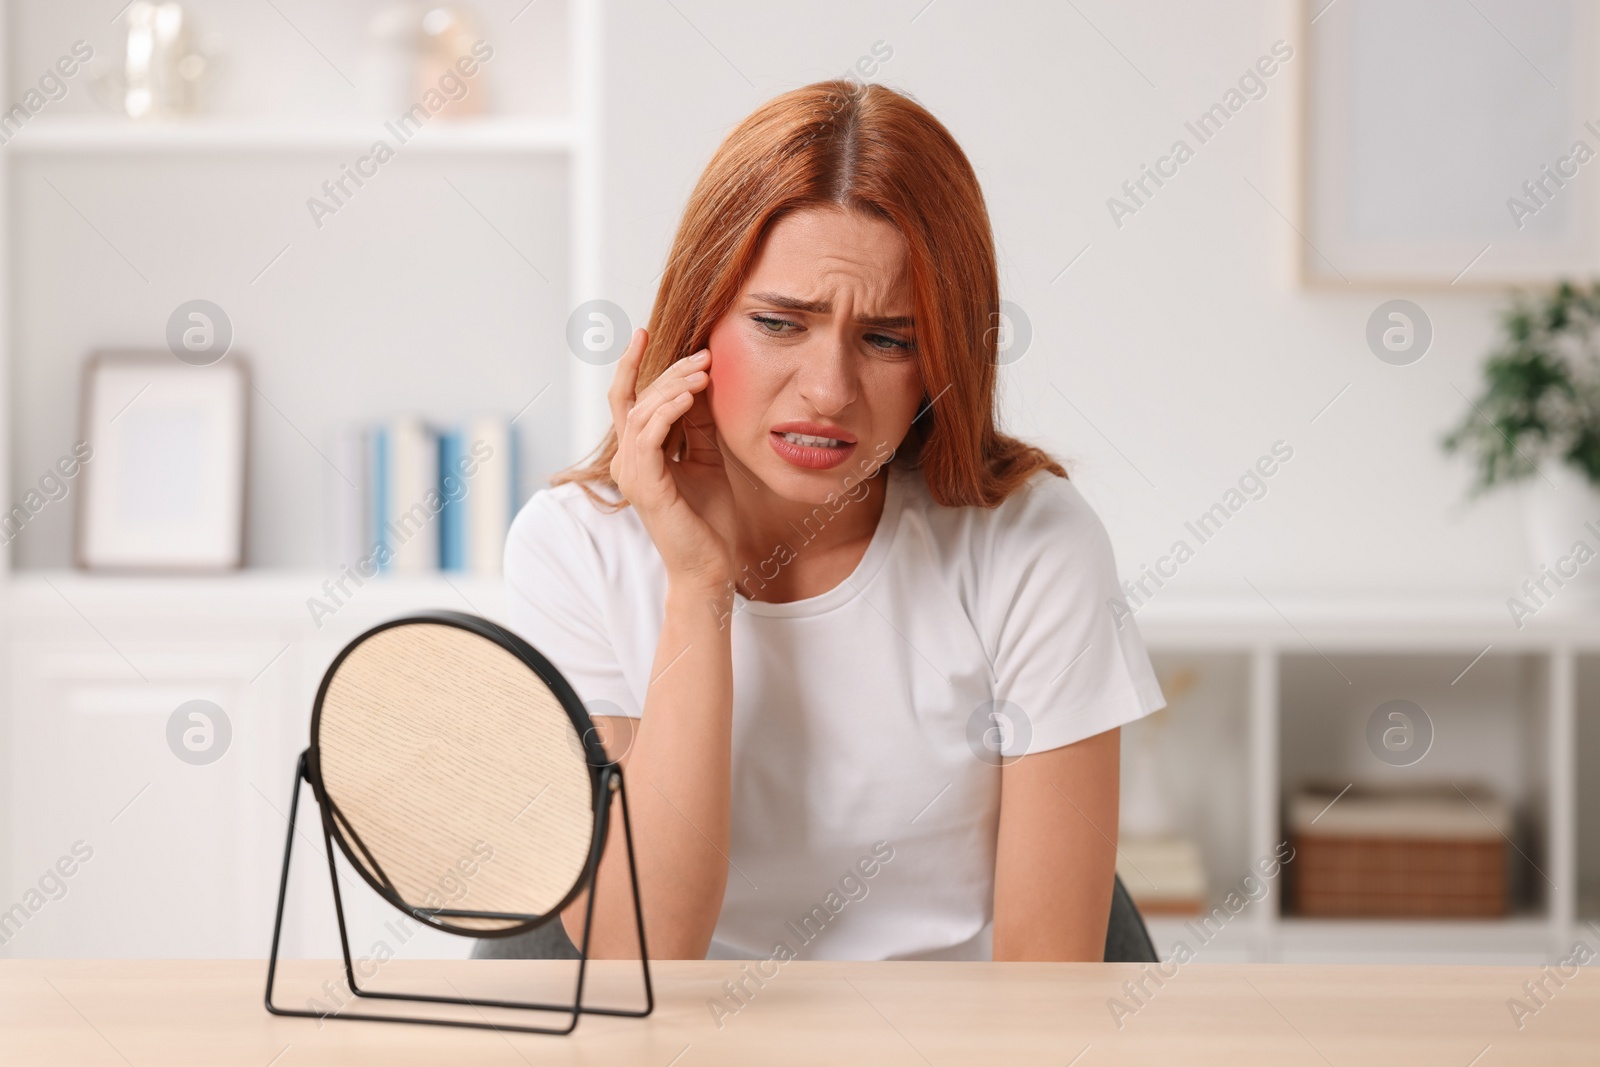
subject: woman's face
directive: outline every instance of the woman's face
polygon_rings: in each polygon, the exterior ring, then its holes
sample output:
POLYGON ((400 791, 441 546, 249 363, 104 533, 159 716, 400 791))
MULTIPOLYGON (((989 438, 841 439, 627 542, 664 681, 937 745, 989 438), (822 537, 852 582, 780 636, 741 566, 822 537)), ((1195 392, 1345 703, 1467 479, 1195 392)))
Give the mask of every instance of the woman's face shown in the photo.
POLYGON ((924 393, 916 358, 904 236, 891 224, 880 218, 832 208, 809 208, 789 213, 772 226, 738 298, 711 330, 708 399, 724 453, 780 497, 797 502, 824 503, 830 493, 844 493, 883 464, 904 439, 924 393))

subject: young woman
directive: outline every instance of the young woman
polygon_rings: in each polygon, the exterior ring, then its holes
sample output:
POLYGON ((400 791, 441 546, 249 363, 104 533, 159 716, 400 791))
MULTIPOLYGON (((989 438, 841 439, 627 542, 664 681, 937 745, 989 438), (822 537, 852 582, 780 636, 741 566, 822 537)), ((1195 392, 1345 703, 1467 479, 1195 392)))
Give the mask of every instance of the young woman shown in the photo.
MULTIPOLYGON (((625 765, 650 954, 667 958, 1101 959, 1113 884, 1118 804, 1119 726, 1164 705, 1140 637, 1120 600, 1111 547, 1100 521, 1053 458, 995 428, 999 291, 991 226, 973 168, 946 129, 912 99, 882 87, 834 80, 786 93, 758 109, 727 137, 690 196, 650 319, 621 357, 608 395, 614 423, 591 463, 559 475, 517 514, 504 557, 514 627, 561 669, 595 716, 608 750, 625 765)), ((603 855, 591 948, 595 956, 638 956, 620 832, 603 855)), ((583 897, 561 916, 574 941, 582 934, 583 897)))

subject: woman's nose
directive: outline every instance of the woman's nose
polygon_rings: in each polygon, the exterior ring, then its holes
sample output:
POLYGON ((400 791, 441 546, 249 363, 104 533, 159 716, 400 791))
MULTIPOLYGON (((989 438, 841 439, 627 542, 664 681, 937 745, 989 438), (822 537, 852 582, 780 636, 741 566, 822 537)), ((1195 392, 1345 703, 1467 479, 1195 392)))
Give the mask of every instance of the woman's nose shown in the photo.
POLYGON ((818 341, 815 352, 808 354, 801 367, 800 380, 801 393, 820 415, 832 415, 849 405, 856 397, 858 390, 856 361, 848 339, 829 333, 818 341))

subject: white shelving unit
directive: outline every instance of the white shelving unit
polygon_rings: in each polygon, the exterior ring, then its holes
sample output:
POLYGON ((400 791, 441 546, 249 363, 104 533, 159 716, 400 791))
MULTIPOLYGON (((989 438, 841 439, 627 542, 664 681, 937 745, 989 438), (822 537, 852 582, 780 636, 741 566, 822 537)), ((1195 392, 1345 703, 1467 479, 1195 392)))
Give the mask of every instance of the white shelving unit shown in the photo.
MULTIPOLYGON (((401 612, 437 606, 503 618, 500 581, 454 575, 387 576, 369 581, 320 621, 306 607, 339 569, 309 559, 215 578, 111 577, 19 562, 9 543, 0 552, 0 956, 263 956, 266 952, 293 760, 305 744, 314 689, 333 654, 360 630, 401 612), (167 750, 164 725, 179 702, 214 700, 232 720, 232 746, 215 765, 185 766, 167 750), (95 850, 63 895, 18 926, 2 916, 79 839, 95 850)), ((297 271, 325 269, 338 244, 305 226, 302 201, 329 169, 388 137, 381 118, 356 113, 328 65, 273 10, 195 1, 201 24, 234 21, 236 55, 254 76, 280 76, 260 53, 274 49, 300 65, 284 86, 302 107, 272 113, 274 89, 252 88, 243 106, 180 122, 128 123, 87 110, 83 77, 0 148, 0 388, 0 500, 13 501, 34 477, 23 446, 55 447, 27 437, 27 415, 60 398, 33 394, 51 358, 72 362, 70 389, 89 344, 161 343, 143 321, 164 319, 172 298, 158 272, 148 269, 133 312, 96 288, 93 257, 41 280, 33 262, 56 235, 31 226, 23 207, 63 211, 110 262, 128 206, 135 193, 96 209, 94 194, 141 175, 145 215, 186 222, 183 183, 202 171, 209 191, 263 174, 276 206, 302 227, 261 243, 261 267, 289 240, 313 250, 297 271), (46 306, 67 296, 97 302, 90 314, 71 316, 58 344, 46 306), (306 117, 300 82, 321 77, 338 107, 306 117), (70 329, 81 319, 109 323, 109 336, 82 341, 70 329), (39 198, 40 178, 54 178, 56 204, 39 198)), ((462 252, 446 245, 453 230, 473 234, 486 273, 524 270, 539 254, 513 245, 505 220, 454 200, 439 178, 455 176, 460 199, 510 188, 524 171, 539 180, 500 205, 558 238, 565 263, 542 261, 547 289, 528 274, 525 284, 546 303, 529 349, 559 387, 542 401, 540 451, 552 469, 592 446, 606 424, 605 371, 582 364, 564 350, 565 314, 584 299, 601 296, 603 0, 556 0, 533 12, 490 12, 489 38, 509 44, 494 71, 511 87, 484 118, 433 121, 403 143, 403 159, 423 177, 384 179, 384 193, 362 193, 369 215, 366 238, 388 238, 381 226, 412 223, 373 200, 433 181, 427 193, 457 213, 406 244, 412 258, 459 264, 462 252), (553 46, 528 36, 554 27, 564 36, 562 113, 546 115, 528 101, 539 80, 513 57, 553 46)), ((115 32, 100 15, 78 17, 42 0, 0 0, 0 86, 8 103, 20 97, 42 56, 82 36, 103 52, 115 32)), ((325 884, 310 861, 296 868, 287 953, 336 955, 325 884)), ((429 378, 401 365, 388 385, 392 410, 431 402, 429 378)), ((387 299, 406 282, 407 256, 390 255, 371 291, 387 299)), ((406 946, 407 954, 460 955, 460 941, 423 931, 406 946)), ((226 278, 230 247, 260 236, 242 218, 238 231, 205 251, 226 278)), ((297 523, 320 520, 316 487, 291 486, 297 523)), ((327 26, 358 33, 365 15, 331 9, 315 13, 327 26)), ((302 447, 328 427, 311 422, 280 429, 289 448, 302 447)), ((354 937, 385 916, 353 899, 354 937)), ((506 384, 478 394, 515 411, 506 384)), ((351 39, 321 43, 345 65, 351 39)), ((71 497, 47 516, 65 528, 71 497)), ((294 388, 326 387, 316 374, 288 383, 294 388)), ((362 232, 354 221, 338 236, 358 243, 362 232)), ((234 283, 251 295, 253 269, 234 283)))
MULTIPOLYGON (((306 124, 263 120, 224 120, 200 118, 189 121, 138 125, 112 118, 56 117, 42 116, 21 129, 4 149, 8 153, 22 155, 102 154, 109 155, 192 152, 279 154, 307 152, 360 152, 366 150, 384 129, 374 122, 306 124)), ((581 143, 576 122, 535 118, 486 117, 424 127, 403 145, 408 151, 426 153, 540 154, 576 155, 581 143)))
MULTIPOLYGON (((184 120, 138 123, 83 108, 90 92, 85 71, 69 82, 68 96, 28 119, 0 149, 0 199, 8 208, 0 222, 0 239, 10 251, 0 279, 0 396, 0 500, 12 501, 39 464, 23 447, 44 448, 22 414, 44 400, 60 414, 57 426, 76 420, 76 404, 64 405, 57 396, 37 397, 19 367, 80 361, 91 347, 160 347, 159 334, 141 320, 142 334, 92 332, 82 337, 63 330, 62 353, 35 354, 53 340, 51 321, 42 337, 28 326, 57 314, 56 310, 28 312, 40 292, 27 293, 27 304, 16 305, 29 286, 39 286, 47 299, 61 297, 68 287, 79 300, 94 277, 64 271, 41 283, 38 270, 16 271, 16 257, 34 255, 42 237, 24 214, 58 209, 74 222, 71 233, 107 257, 121 257, 147 286, 158 271, 133 267, 102 212, 80 206, 80 191, 56 175, 47 190, 39 179, 53 177, 47 168, 64 167, 73 175, 107 174, 110 165, 138 174, 161 196, 159 175, 170 173, 178 182, 199 169, 233 167, 235 176, 281 164, 303 168, 304 186, 291 193, 299 178, 289 180, 278 204, 300 229, 282 226, 257 243, 259 260, 229 281, 248 282, 247 293, 257 294, 255 274, 292 246, 321 242, 315 253, 325 255, 331 242, 305 225, 304 198, 323 180, 382 136, 410 165, 432 164, 431 176, 457 165, 490 175, 504 187, 506 170, 535 160, 556 167, 562 184, 559 201, 549 202, 537 184, 524 194, 562 236, 566 263, 552 264, 520 248, 472 201, 452 205, 493 241, 515 271, 527 267, 534 296, 557 295, 562 321, 541 321, 525 335, 537 361, 553 367, 549 383, 559 385, 541 404, 539 430, 546 438, 533 443, 538 464, 553 469, 591 448, 610 422, 604 396, 610 370, 584 364, 564 351, 565 313, 587 299, 602 296, 601 130, 604 0, 560 0, 541 9, 565 33, 566 109, 560 115, 514 110, 465 119, 434 119, 401 144, 380 116, 347 104, 326 115, 260 113, 261 89, 247 102, 254 110, 236 114, 217 111, 184 120), (32 176, 31 193, 17 178, 32 176)), ((51 48, 61 49, 76 35, 94 40, 103 54, 114 31, 95 21, 73 20, 38 0, 0 0, 0 80, 8 100, 19 99, 29 85, 17 83, 12 65, 19 47, 39 48, 41 11, 63 25, 50 28, 51 48), (21 19, 28 33, 12 32, 21 19)), ((321 437, 333 415, 316 410, 305 425, 294 424, 291 431, 306 442, 321 437)), ((546 382, 537 382, 515 401, 501 389, 479 389, 479 394, 512 411, 546 382)), ((275 568, 318 564, 299 546, 286 559, 270 557, 250 562, 275 568)), ((204 28, 207 14, 239 16, 224 4, 202 0, 193 5, 204 28)), ((288 36, 273 47, 295 49, 321 63, 287 25, 273 26, 288 36)), ((51 536, 66 537, 68 506, 47 513, 51 536)), ((532 16, 514 27, 501 12, 489 35, 526 31, 532 16)), ((0 572, 19 567, 13 544, 0 545, 0 572)), ((68 323, 116 321, 118 316, 73 313, 68 323)), ((322 521, 315 503, 303 506, 302 529, 322 521)), ((175 300, 150 288, 151 313, 175 300)), ((281 502, 251 500, 254 513, 277 511, 281 502)), ((194 226, 216 226, 203 208, 195 213, 194 226)), ((241 246, 262 234, 221 234, 241 246)), ((430 398, 421 386, 410 399, 423 409, 430 398)), ((147 216, 158 217, 161 205, 138 205, 147 216)), ((182 243, 181 225, 169 218, 175 243, 182 243)), ((208 279, 181 283, 207 292, 208 279)), ((30 73, 41 61, 32 57, 22 61, 30 73)), ((273 479, 281 484, 292 472, 273 471, 273 479)), ((499 75, 516 59, 499 59, 499 75)), ((219 254, 216 275, 229 274, 219 254)), ((460 188, 436 195, 467 197, 460 188)), ((456 309, 440 308, 437 319, 443 320, 456 309)), ((260 343, 283 346, 281 335, 260 343)), ((285 416, 267 411, 258 422, 285 416)), ((66 560, 53 557, 45 566, 61 566, 66 560)), ((369 225, 367 239, 383 237, 369 225)), ((269 452, 252 440, 257 456, 269 452)), ((91 187, 104 179, 85 178, 91 187)), ((388 413, 404 408, 391 402, 388 413)))
MULTIPOLYGON (((1149 923, 1164 955, 1183 939, 1202 961, 1546 963, 1567 956, 1577 938, 1596 936, 1586 923, 1600 917, 1579 907, 1580 896, 1594 897, 1595 857, 1580 854, 1580 827, 1600 818, 1600 792, 1579 789, 1580 727, 1593 732, 1600 719, 1600 619, 1590 613, 1538 618, 1519 631, 1498 602, 1420 598, 1385 602, 1296 598, 1181 599, 1173 593, 1140 612, 1137 621, 1160 671, 1180 666, 1233 673, 1242 680, 1232 695, 1244 709, 1239 735, 1218 739, 1220 750, 1236 744, 1249 753, 1243 786, 1249 807, 1225 856, 1208 855, 1213 903, 1286 837, 1279 814, 1285 793, 1307 779, 1384 783, 1486 780, 1504 787, 1522 819, 1510 862, 1523 876, 1524 895, 1508 919, 1479 921, 1351 921, 1302 918, 1284 913, 1281 876, 1261 902, 1249 905, 1208 942, 1186 919, 1160 918, 1149 923), (1411 768, 1389 768, 1364 751, 1365 716, 1384 699, 1414 699, 1434 722, 1434 748, 1411 768)), ((1214 799, 1205 792, 1234 786, 1208 773, 1206 789, 1178 796, 1179 804, 1203 808, 1214 799)), ((1185 700, 1177 713, 1215 718, 1217 708, 1185 700)), ((1198 749, 1182 757, 1203 762, 1214 755, 1198 749)))
MULTIPOLYGON (((1215 900, 1282 840, 1280 799, 1296 782, 1285 774, 1285 753, 1311 713, 1335 736, 1358 731, 1365 716, 1325 713, 1334 698, 1368 708, 1373 693, 1416 699, 1435 718, 1436 751, 1404 772, 1412 778, 1490 777, 1526 759, 1537 768, 1513 798, 1538 832, 1515 842, 1537 868, 1540 890, 1503 921, 1343 921, 1307 919, 1281 914, 1282 878, 1208 942, 1182 919, 1152 919, 1150 925, 1164 955, 1183 939, 1202 961, 1353 961, 1542 963, 1562 958, 1599 915, 1578 906, 1600 886, 1600 870, 1579 863, 1579 821, 1600 818, 1600 792, 1580 792, 1577 772, 1579 722, 1600 726, 1600 630, 1591 619, 1546 619, 1517 632, 1493 604, 1300 601, 1182 600, 1173 595, 1141 612, 1137 622, 1164 678, 1185 665, 1215 679, 1172 707, 1187 723, 1172 780, 1182 807, 1196 813, 1218 805, 1222 816, 1201 832, 1215 900), (1454 722, 1448 696, 1465 693, 1467 707, 1521 693, 1503 722, 1488 728, 1468 715, 1454 722)), ((181 903, 192 941, 167 943, 167 954, 254 954, 259 950, 281 838, 287 767, 304 742, 312 694, 329 659, 348 637, 382 618, 418 606, 452 607, 503 619, 504 593, 498 582, 436 577, 369 583, 318 630, 304 607, 329 575, 315 571, 256 573, 201 580, 117 579, 42 571, 15 575, 7 587, 10 694, 15 753, 12 801, 24 873, 74 826, 115 811, 149 781, 154 812, 107 840, 111 863, 137 863, 114 848, 146 831, 164 869, 205 871, 191 843, 170 836, 186 808, 227 813, 234 874, 232 907, 191 900, 181 903), (212 695, 223 707, 254 709, 254 731, 237 735, 238 762, 173 774, 152 724, 128 741, 130 766, 60 757, 86 743, 80 719, 122 705, 130 716, 155 715, 166 705, 152 695, 212 695)), ((18 945, 29 954, 105 952, 137 954, 149 945, 128 939, 127 904, 86 893, 63 902, 62 941, 18 945)), ((1362 744, 1358 736, 1340 752, 1329 744, 1325 773, 1371 778, 1380 765, 1342 759, 1362 744)), ((315 882, 300 886, 306 914, 320 915, 315 882)), ((298 949, 312 955, 325 929, 304 930, 298 949)), ((177 908, 178 902, 145 901, 142 908, 177 908)))

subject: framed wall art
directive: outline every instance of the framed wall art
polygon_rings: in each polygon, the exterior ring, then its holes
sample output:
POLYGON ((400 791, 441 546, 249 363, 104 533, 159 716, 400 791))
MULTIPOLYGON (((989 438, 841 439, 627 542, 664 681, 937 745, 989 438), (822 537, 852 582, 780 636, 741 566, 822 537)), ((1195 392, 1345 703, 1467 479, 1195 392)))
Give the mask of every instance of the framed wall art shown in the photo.
POLYGON ((246 492, 249 382, 247 366, 236 354, 211 365, 195 366, 175 359, 169 352, 95 352, 84 370, 81 436, 94 447, 95 462, 87 466, 77 519, 75 555, 78 566, 96 570, 206 572, 234 569, 243 566, 246 492))
POLYGON ((1502 287, 1600 273, 1600 101, 1595 56, 1600 53, 1600 10, 1583 0, 1546 0, 1530 5, 1508 0, 1304 0, 1300 14, 1299 53, 1297 272, 1308 286, 1502 287))

